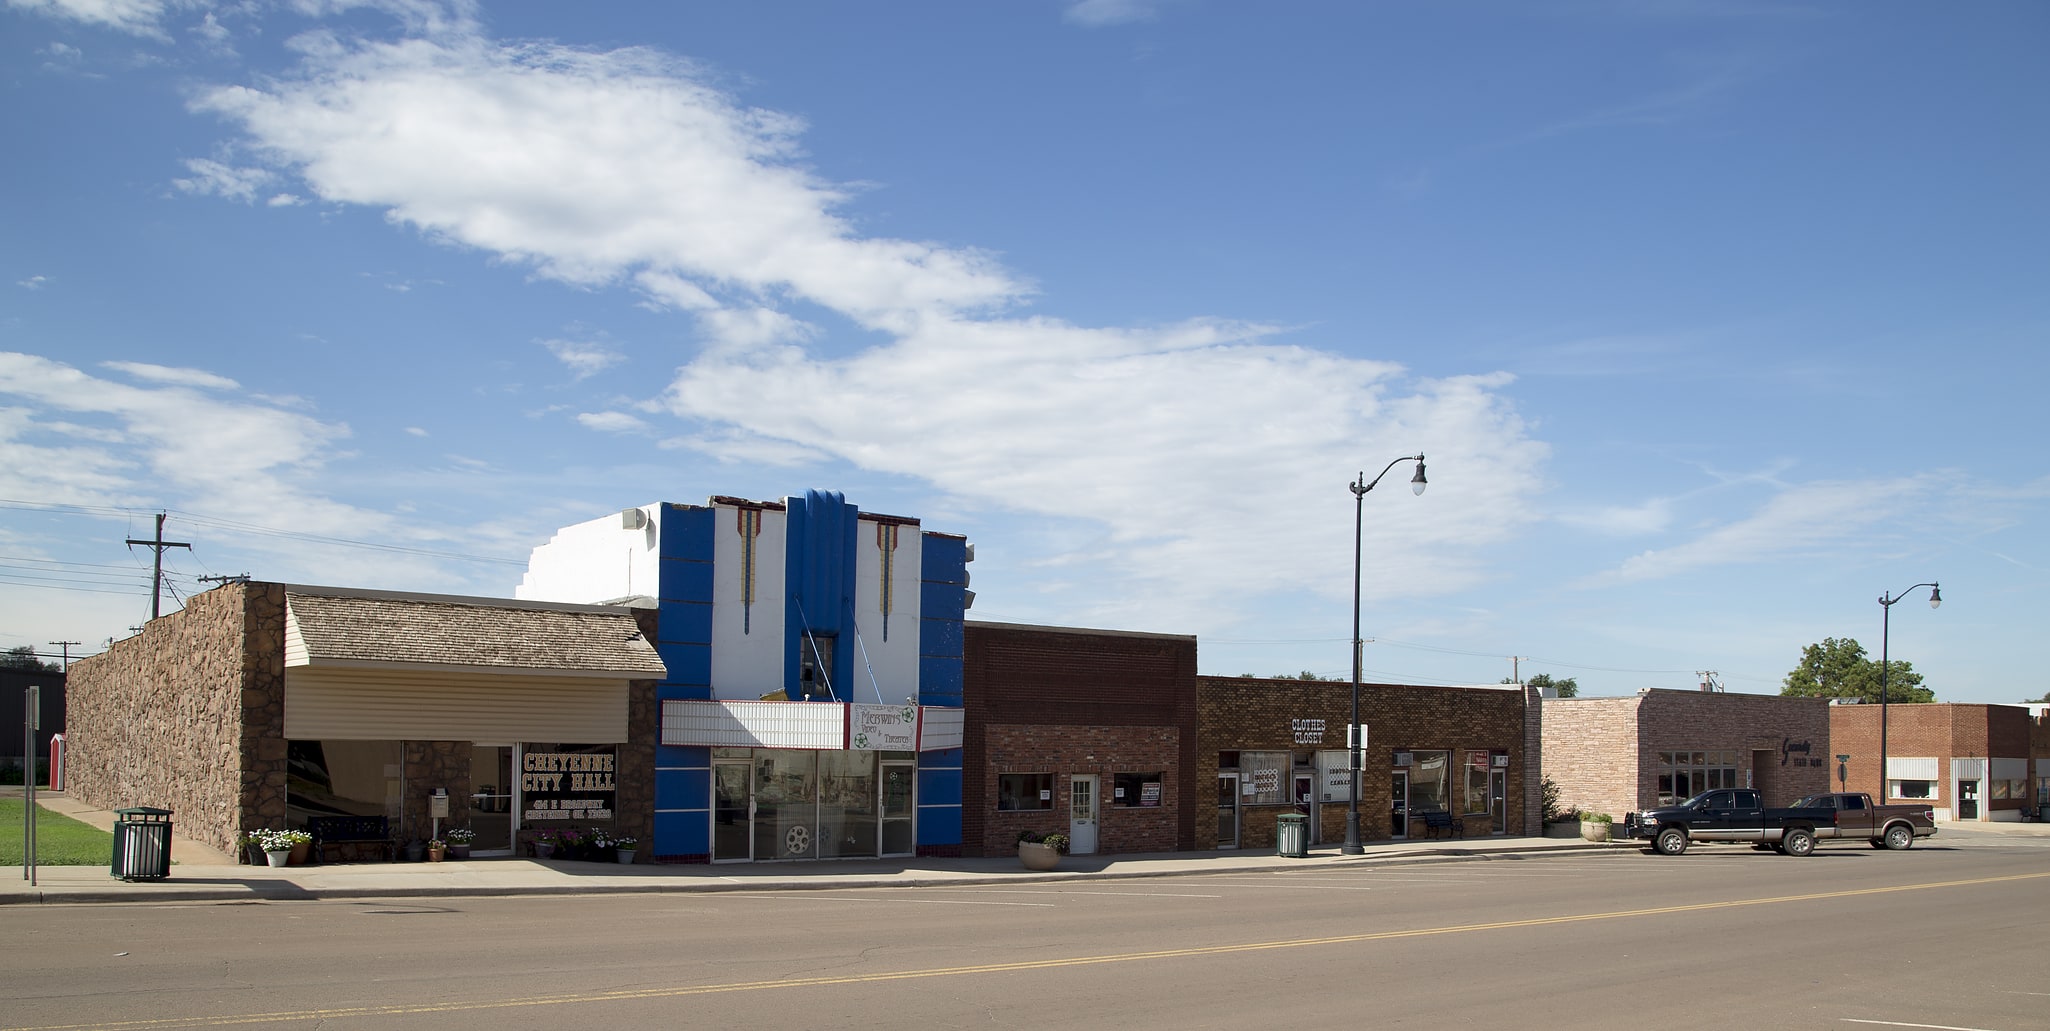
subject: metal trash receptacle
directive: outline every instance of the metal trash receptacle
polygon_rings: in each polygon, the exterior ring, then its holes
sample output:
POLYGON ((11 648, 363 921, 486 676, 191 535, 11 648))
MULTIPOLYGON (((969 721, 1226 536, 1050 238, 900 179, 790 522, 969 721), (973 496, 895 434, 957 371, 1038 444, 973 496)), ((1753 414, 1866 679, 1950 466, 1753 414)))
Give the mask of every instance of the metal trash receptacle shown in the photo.
POLYGON ((172 826, 170 810, 147 807, 134 807, 116 810, 111 875, 129 881, 166 879, 169 874, 172 826))
POLYGON ((1307 844, 1308 816, 1300 813, 1284 813, 1277 816, 1277 847, 1279 856, 1293 858, 1305 858, 1308 854, 1307 844))

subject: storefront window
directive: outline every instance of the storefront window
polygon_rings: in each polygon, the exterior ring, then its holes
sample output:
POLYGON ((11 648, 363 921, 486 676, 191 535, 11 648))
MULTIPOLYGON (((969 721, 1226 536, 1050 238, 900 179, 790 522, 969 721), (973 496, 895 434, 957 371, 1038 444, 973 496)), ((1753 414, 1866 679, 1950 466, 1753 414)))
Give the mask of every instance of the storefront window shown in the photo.
POLYGON ((1290 803, 1288 774, 1292 765, 1292 755, 1288 752, 1242 751, 1240 755, 1241 793, 1243 805, 1266 805, 1290 803))
POLYGON ((1157 771, 1148 773, 1119 773, 1115 775, 1112 804, 1116 807, 1157 807, 1162 806, 1163 774, 1157 771))
POLYGON ((1053 806, 1053 775, 1049 773, 1031 773, 1027 774, 1000 774, 998 778, 999 797, 998 804, 999 811, 1051 810, 1053 806))
POLYGON ((754 752, 754 856, 758 859, 787 859, 810 858, 817 855, 817 758, 821 753, 788 749, 759 749, 754 752))
POLYGON ((519 776, 522 827, 560 827, 610 823, 615 816, 617 744, 528 743, 521 748, 519 776))
POLYGON ((1663 751, 1658 754, 1658 785, 1660 804, 1669 805, 1684 801, 1703 791, 1739 787, 1738 754, 1735 750, 1705 750, 1701 751, 1663 751))
POLYGON ((1891 783, 1891 795, 1895 798, 1926 800, 1933 798, 1932 782, 1927 780, 1896 780, 1891 783))
POLYGON ((351 815, 356 816, 387 816, 396 828, 399 817, 397 777, 386 776, 403 764, 403 747, 398 741, 317 741, 295 740, 288 743, 287 792, 288 824, 301 828, 309 816, 351 815))
POLYGON ((875 856, 877 848, 877 804, 878 796, 876 752, 823 752, 819 754, 820 803, 819 808, 819 853, 822 857, 875 856))
POLYGON ((1488 787, 1490 771, 1490 753, 1486 751, 1467 751, 1464 765, 1466 785, 1464 811, 1468 815, 1483 814, 1489 812, 1489 800, 1488 787))
POLYGON ((1441 750, 1412 750, 1413 764, 1410 769, 1409 799, 1411 810, 1449 810, 1451 801, 1450 752, 1441 750))

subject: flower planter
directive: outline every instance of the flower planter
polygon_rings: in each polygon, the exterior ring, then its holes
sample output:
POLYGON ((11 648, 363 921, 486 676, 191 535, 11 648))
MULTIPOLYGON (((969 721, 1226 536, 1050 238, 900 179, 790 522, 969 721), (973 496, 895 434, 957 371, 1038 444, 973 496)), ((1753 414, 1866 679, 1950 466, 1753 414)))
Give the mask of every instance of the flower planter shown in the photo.
POLYGON ((455 860, 466 860, 470 858, 472 845, 450 843, 447 848, 448 857, 455 860))
POLYGON ((291 854, 290 850, 266 851, 267 862, 270 867, 279 868, 286 867, 291 854))
POLYGON ((555 844, 547 842, 535 842, 533 848, 535 858, 545 860, 553 857, 556 850, 555 844))
POLYGON ((628 849, 620 849, 615 852, 617 863, 624 865, 630 865, 635 862, 636 850, 628 849))
POLYGON ((1583 820, 1580 824, 1580 837, 1588 842, 1604 843, 1610 841, 1612 824, 1608 822, 1603 822, 1583 820))
POLYGON ((305 865, 310 853, 310 842, 301 841, 294 844, 288 854, 288 865, 296 866, 305 865))
POLYGON ((1018 846, 1018 854, 1022 864, 1027 870, 1046 871, 1056 869, 1061 854, 1055 847, 1039 843, 1021 842, 1018 846))

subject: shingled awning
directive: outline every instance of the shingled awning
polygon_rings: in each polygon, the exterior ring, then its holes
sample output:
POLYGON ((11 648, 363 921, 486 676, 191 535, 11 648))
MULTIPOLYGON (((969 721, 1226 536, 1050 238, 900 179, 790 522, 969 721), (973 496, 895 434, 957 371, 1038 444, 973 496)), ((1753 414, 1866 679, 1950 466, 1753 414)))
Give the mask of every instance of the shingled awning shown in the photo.
POLYGON ((628 682, 663 679, 667 670, 626 608, 316 587, 287 586, 285 732, 293 739, 532 741, 600 743, 626 740, 628 682))

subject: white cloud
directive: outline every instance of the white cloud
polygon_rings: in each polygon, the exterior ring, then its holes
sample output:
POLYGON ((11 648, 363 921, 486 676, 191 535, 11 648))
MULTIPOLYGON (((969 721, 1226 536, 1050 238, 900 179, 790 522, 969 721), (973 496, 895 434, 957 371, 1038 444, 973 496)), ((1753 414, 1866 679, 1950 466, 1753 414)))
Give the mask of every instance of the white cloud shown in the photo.
POLYGON ((410 435, 423 438, 430 436, 429 431, 423 428, 415 426, 405 427, 404 432, 410 435))
MULTIPOLYGON (((450 243, 483 250, 571 283, 632 285, 653 305, 687 311, 711 346, 681 369, 662 404, 685 428, 673 433, 618 411, 579 414, 580 424, 606 432, 665 433, 657 447, 693 449, 724 463, 799 465, 838 460, 858 470, 932 484, 965 519, 980 511, 1030 513, 1039 555, 1104 566, 1122 587, 1059 603, 1071 616, 1110 624, 1211 625, 1266 593, 1350 591, 1351 496, 1343 486, 1357 470, 1422 450, 1431 455, 1434 489, 1422 500, 1391 490, 1369 498, 1368 547, 1381 557, 1366 590, 1375 598, 1458 589, 1481 578, 1482 551, 1527 521, 1547 452, 1501 395, 1507 376, 1414 380, 1398 367, 1284 345, 1275 328, 1203 319, 1149 329, 1092 328, 1011 313, 1029 294, 1027 282, 972 248, 861 236, 838 212, 847 194, 801 165, 797 119, 744 106, 705 83, 692 67, 643 50, 590 52, 549 45, 502 46, 470 35, 381 43, 307 39, 305 72, 257 87, 216 88, 199 102, 246 130, 234 151, 261 155, 324 202, 371 206, 450 243), (828 358, 809 352, 825 318, 847 319, 866 348, 828 358)), ((573 368, 605 360, 574 341, 556 354, 573 368)))
POLYGON ((49 278, 41 275, 34 275, 22 280, 18 280, 16 285, 32 291, 41 289, 52 282, 49 278))
POLYGON ((1714 528, 1684 544, 1634 555, 1616 568, 1586 579, 1580 586, 1596 586, 1667 578, 1706 568, 1833 553, 1871 542, 1879 525, 1899 515, 1932 492, 1934 481, 1928 476, 1884 480, 1824 482, 1795 486, 1778 492, 1750 517, 1714 528))
POLYGON ((1092 27, 1097 27, 1153 20, 1157 15, 1158 0, 1077 0, 1065 9, 1063 17, 1067 22, 1092 27))
POLYGON ((601 412, 599 413, 581 413, 576 417, 578 422, 588 428, 605 432, 622 433, 646 433, 650 431, 650 427, 644 420, 629 414, 617 412, 601 412))
POLYGON ((159 24, 170 5, 163 0, 6 0, 9 6, 55 18, 108 28, 133 35, 161 39, 166 38, 159 24))
POLYGON ((574 372, 576 379, 581 380, 627 360, 623 354, 594 342, 557 339, 547 339, 539 342, 560 361, 574 372))
POLYGON ((254 202, 257 192, 276 179, 275 174, 265 169, 244 167, 239 168, 209 159, 190 159, 185 162, 186 167, 195 174, 190 178, 174 178, 171 182, 181 190, 195 195, 215 195, 248 203, 254 202))
POLYGON ((1565 524, 1604 534, 1637 536, 1664 531, 1672 523, 1674 502, 1667 498, 1654 498, 1635 506, 1617 506, 1593 509, 1566 511, 1557 517, 1565 524))
POLYGON ((146 363, 109 361, 101 363, 101 367, 125 373, 131 376, 156 383, 187 386, 218 390, 238 390, 240 385, 233 380, 200 370, 184 368, 176 368, 146 363))

